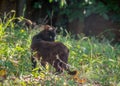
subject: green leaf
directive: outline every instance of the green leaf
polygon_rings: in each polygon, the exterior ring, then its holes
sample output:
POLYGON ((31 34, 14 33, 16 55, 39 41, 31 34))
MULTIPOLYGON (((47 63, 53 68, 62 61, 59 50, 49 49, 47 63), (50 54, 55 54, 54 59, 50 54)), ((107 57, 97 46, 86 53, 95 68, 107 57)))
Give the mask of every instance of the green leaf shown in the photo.
POLYGON ((49 0, 49 3, 52 3, 53 1, 54 0, 49 0))
POLYGON ((61 0, 60 5, 60 7, 63 7, 66 3, 66 1, 65 0, 61 0))

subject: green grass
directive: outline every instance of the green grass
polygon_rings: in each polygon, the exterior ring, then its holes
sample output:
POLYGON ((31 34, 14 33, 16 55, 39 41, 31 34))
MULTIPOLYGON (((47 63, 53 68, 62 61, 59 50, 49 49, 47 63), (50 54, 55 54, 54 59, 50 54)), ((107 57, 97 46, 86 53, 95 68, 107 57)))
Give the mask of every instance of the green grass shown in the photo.
MULTIPOLYGON (((53 74, 53 72, 54 72, 52 67, 47 65, 46 69, 40 66, 37 66, 41 68, 42 68, 42 72, 39 73, 35 70, 39 70, 37 68, 32 71, 31 67, 30 54, 31 56, 30 49, 30 45, 32 36, 39 31, 31 30, 27 29, 21 26, 20 26, 13 22, 16 18, 12 15, 9 15, 11 14, 3 16, 3 21, 0 21, 0 70, 4 70, 8 73, 5 73, 6 77, 0 76, 0 85, 7 86, 31 86, 35 85, 40 86, 78 86, 80 83, 75 80, 74 77, 69 75, 65 72, 63 74, 57 75, 53 74)), ((76 70, 79 72, 77 77, 81 79, 86 79, 86 82, 82 84, 84 85, 91 86, 97 85, 108 86, 120 86, 120 45, 116 45, 112 46, 108 40, 103 40, 99 41, 97 38, 93 37, 86 37, 81 35, 79 40, 76 40, 73 38, 68 34, 66 37, 60 36, 62 35, 57 35, 57 40, 55 41, 59 41, 63 43, 69 48, 70 52, 68 65, 69 65, 71 70, 76 70)), ((18 18, 21 19, 22 21, 22 18, 18 18)))

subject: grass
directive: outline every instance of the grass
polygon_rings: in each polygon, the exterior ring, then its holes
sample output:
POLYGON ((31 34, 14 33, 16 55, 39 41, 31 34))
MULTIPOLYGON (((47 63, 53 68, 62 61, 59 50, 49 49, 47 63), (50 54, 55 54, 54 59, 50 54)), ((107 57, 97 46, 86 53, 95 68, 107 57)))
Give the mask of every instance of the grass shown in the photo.
POLYGON ((75 40, 73 37, 72 39, 70 34, 68 34, 65 38, 61 35, 57 35, 57 40, 55 41, 59 41, 63 43, 69 48, 70 52, 69 61, 68 65, 69 65, 71 70, 77 70, 78 74, 75 76, 71 76, 69 75, 65 72, 59 75, 52 74, 54 69, 51 66, 47 65, 46 68, 39 66, 42 70, 43 71, 39 73, 37 72, 38 68, 37 68, 32 71, 31 67, 30 54, 31 56, 30 49, 30 45, 32 36, 39 31, 27 29, 23 26, 18 25, 13 21, 16 19, 22 20, 24 18, 16 18, 13 12, 13 15, 10 14, 2 16, 4 18, 3 19, 0 23, 0 85, 7 86, 36 86, 34 85, 41 86, 76 86, 80 85, 93 86, 120 86, 120 45, 116 45, 112 46, 108 40, 103 40, 99 41, 97 38, 93 37, 87 37, 80 35, 79 40, 75 40))

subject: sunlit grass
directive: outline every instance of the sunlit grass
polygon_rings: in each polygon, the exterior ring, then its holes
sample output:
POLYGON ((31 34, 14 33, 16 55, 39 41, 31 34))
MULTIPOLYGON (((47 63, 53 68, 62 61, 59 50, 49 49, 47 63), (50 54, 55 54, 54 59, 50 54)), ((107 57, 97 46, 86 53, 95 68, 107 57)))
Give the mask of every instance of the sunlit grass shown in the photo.
MULTIPOLYGON (((30 49, 30 45, 32 36, 34 35, 36 31, 34 30, 29 30, 22 27, 22 28, 14 23, 14 19, 16 19, 14 15, 9 15, 12 16, 3 20, 5 21, 0 22, 0 70, 6 70, 7 74, 6 73, 6 77, 0 76, 0 84, 6 85, 4 86, 21 85, 25 86, 28 85, 39 85, 44 86, 42 85, 49 86, 53 85, 56 86, 78 86, 79 82, 77 82, 74 78, 74 76, 72 76, 68 75, 65 71, 64 73, 59 75, 55 75, 53 70, 55 70, 50 66, 47 67, 49 68, 43 68, 39 65, 38 67, 42 68, 42 72, 38 73, 37 68, 36 71, 32 71, 31 67, 30 54, 31 56, 30 49), (26 76, 27 78, 24 77, 26 76), (14 79, 12 78, 15 77, 14 79)), ((109 85, 119 85, 120 83, 120 45, 116 45, 112 46, 108 40, 99 41, 97 38, 93 37, 87 37, 80 35, 79 40, 75 40, 73 37, 72 39, 69 34, 65 37, 61 35, 57 35, 57 37, 56 41, 59 41, 63 43, 69 48, 70 52, 68 64, 69 65, 71 70, 77 70, 78 72, 78 77, 81 79, 86 79, 86 82, 82 85, 87 85, 94 86, 95 84, 111 86, 109 85)))

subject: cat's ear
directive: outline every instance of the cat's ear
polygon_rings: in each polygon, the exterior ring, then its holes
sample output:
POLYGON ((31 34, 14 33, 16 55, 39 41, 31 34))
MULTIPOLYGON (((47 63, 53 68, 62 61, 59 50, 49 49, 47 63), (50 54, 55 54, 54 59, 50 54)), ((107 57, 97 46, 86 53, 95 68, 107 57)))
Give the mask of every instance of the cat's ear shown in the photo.
POLYGON ((48 25, 45 25, 44 28, 44 30, 48 31, 53 30, 52 26, 48 25))
POLYGON ((52 26, 48 25, 41 25, 40 27, 40 31, 48 31, 53 30, 52 26))

